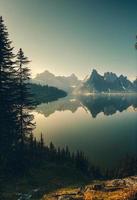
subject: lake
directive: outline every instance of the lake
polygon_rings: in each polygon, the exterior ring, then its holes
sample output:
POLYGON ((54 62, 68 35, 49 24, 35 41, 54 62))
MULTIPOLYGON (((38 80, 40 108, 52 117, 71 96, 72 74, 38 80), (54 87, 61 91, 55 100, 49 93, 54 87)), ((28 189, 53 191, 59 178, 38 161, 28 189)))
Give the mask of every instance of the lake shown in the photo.
POLYGON ((89 159, 93 163, 101 167, 113 167, 117 165, 121 159, 123 159, 127 154, 133 156, 137 155, 137 95, 133 94, 124 94, 107 95, 96 95, 74 96, 69 96, 53 102, 46 104, 39 104, 33 113, 35 117, 36 124, 36 128, 33 134, 39 139, 41 132, 43 133, 44 140, 47 145, 51 141, 57 146, 65 147, 65 145, 68 145, 71 151, 82 150, 89 159))

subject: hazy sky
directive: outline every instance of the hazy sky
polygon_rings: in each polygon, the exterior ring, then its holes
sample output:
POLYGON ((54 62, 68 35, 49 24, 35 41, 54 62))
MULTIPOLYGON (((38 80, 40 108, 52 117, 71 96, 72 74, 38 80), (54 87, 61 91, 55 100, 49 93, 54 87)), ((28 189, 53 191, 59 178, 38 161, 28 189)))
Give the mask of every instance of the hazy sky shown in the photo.
POLYGON ((0 0, 0 15, 2 15, 8 28, 9 33, 16 50, 21 47, 22 47, 26 55, 32 60, 31 67, 33 75, 42 71, 47 70, 57 74, 67 75, 74 73, 81 78, 89 74, 92 69, 95 68, 101 73, 108 71, 112 71, 119 74, 122 73, 133 79, 137 74, 137 52, 134 47, 135 41, 135 37, 137 33, 137 0, 0 0))

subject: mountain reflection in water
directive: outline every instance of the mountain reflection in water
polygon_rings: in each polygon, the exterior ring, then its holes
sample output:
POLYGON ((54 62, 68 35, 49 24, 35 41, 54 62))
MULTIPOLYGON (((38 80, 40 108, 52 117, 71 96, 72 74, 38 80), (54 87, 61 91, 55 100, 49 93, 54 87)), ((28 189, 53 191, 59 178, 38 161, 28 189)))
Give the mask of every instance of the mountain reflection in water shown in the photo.
POLYGON ((44 114, 45 117, 47 117, 54 113, 56 111, 64 111, 68 110, 72 112, 73 113, 75 113, 79 107, 81 107, 85 108, 85 110, 91 114, 93 118, 96 118, 99 113, 103 112, 105 116, 106 115, 111 115, 116 113, 117 111, 122 112, 131 106, 134 109, 132 110, 136 110, 137 108, 137 95, 129 95, 131 94, 125 95, 107 95, 103 94, 105 95, 94 95, 73 97, 69 97, 63 98, 57 101, 55 101, 48 103, 44 103, 37 106, 36 111, 39 113, 44 114))

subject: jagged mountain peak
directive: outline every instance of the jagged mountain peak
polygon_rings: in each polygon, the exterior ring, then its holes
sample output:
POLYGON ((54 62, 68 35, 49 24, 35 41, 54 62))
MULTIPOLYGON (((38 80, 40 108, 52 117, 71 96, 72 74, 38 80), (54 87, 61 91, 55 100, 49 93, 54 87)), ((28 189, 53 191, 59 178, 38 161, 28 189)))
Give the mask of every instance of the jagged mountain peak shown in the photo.
POLYGON ((68 75, 68 79, 69 79, 73 81, 78 81, 78 77, 73 73, 69 76, 68 75))
POLYGON ((90 77, 95 76, 101 76, 96 69, 93 69, 90 77))
POLYGON ((93 69, 92 72, 92 74, 98 74, 97 70, 95 69, 93 69))
POLYGON ((115 73, 111 72, 105 72, 103 76, 98 73, 96 69, 93 69, 91 74, 89 78, 88 79, 84 81, 82 88, 81 86, 82 91, 91 92, 91 93, 98 92, 132 92, 137 91, 136 86, 136 84, 131 82, 127 77, 123 75, 117 76, 115 73))
POLYGON ((116 74, 112 72, 105 72, 104 75, 104 80, 108 81, 109 82, 113 82, 118 78, 116 74))
POLYGON ((93 69, 92 71, 91 69, 91 73, 89 77, 90 78, 93 76, 100 75, 96 69, 93 69))
POLYGON ((89 82, 92 81, 96 80, 101 79, 104 77, 100 75, 96 69, 93 69, 91 74, 88 80, 89 82))
POLYGON ((73 73, 69 76, 72 77, 77 78, 77 76, 73 73))
POLYGON ((35 78, 40 78, 49 76, 47 77, 54 77, 54 74, 50 72, 47 70, 43 71, 45 72, 39 73, 37 74, 35 78))
POLYGON ((127 79, 127 76, 125 76, 121 74, 119 77, 119 79, 127 79))

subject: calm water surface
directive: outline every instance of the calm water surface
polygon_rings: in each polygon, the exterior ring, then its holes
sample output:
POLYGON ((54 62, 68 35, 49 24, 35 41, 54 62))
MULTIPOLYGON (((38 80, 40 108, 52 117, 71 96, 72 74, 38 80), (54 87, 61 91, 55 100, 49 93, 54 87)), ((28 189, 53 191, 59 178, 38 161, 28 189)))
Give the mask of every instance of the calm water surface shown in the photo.
POLYGON ((51 140, 55 145, 63 147, 68 144, 70 150, 75 151, 78 149, 83 151, 93 163, 99 166, 104 167, 112 167, 116 166, 119 161, 124 158, 127 154, 132 155, 137 155, 137 95, 95 95, 97 96, 67 97, 47 104, 43 104, 39 105, 33 113, 34 113, 37 126, 34 134, 38 139, 42 131, 45 143, 49 144, 51 140))

